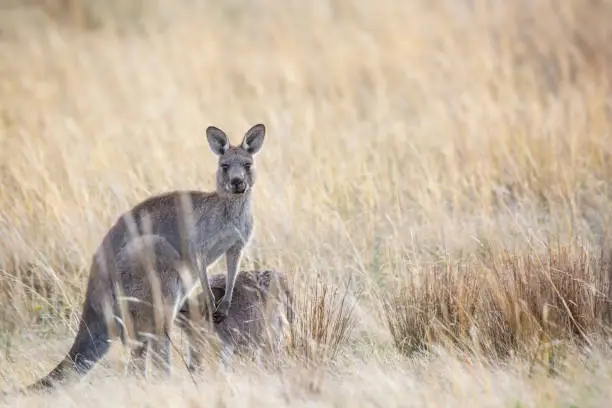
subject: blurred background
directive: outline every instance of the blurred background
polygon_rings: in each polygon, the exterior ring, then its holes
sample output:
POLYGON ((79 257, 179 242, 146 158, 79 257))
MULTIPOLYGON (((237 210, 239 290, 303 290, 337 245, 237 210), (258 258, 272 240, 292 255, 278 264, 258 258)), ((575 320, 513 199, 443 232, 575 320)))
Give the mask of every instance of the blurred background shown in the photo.
MULTIPOLYGON (((55 356, 61 357, 79 315, 91 256, 107 230, 121 213, 150 195, 176 189, 213 190, 216 162, 203 133, 210 123, 226 131, 235 144, 253 123, 265 122, 268 136, 256 163, 259 173, 254 195, 256 230, 242 267, 277 268, 299 281, 313 278, 340 287, 348 285, 361 317, 355 340, 391 341, 380 302, 401 282, 414 289, 415 277, 427 277, 432 295, 448 286, 433 272, 438 263, 468 260, 481 269, 456 285, 476 291, 447 299, 453 311, 469 293, 480 299, 498 299, 479 295, 481 271, 492 271, 494 287, 511 287, 497 306, 482 303, 480 311, 497 310, 487 335, 522 331, 510 323, 519 304, 542 325, 542 305, 564 303, 539 274, 553 263, 569 277, 563 284, 578 300, 582 328, 598 328, 609 309, 609 275, 606 268, 612 211, 612 150, 610 90, 612 53, 612 2, 605 0, 377 0, 220 0, 1 0, 0 5, 0 187, 0 327, 10 345, 23 333, 58 332, 64 336, 55 356), (534 256, 534 291, 508 284, 508 275, 523 283, 527 256, 534 256), (578 280, 598 289, 584 292, 569 284, 578 280), (509 261, 517 275, 509 274, 505 256, 510 253, 520 261, 509 261)), ((448 318, 438 306, 446 297, 421 299, 444 324, 448 318)), ((410 322, 420 327, 409 336, 423 335, 428 319, 410 322)), ((456 317, 457 332, 468 333, 474 318, 471 325, 456 317)), ((509 347, 506 339, 491 349, 509 347)))

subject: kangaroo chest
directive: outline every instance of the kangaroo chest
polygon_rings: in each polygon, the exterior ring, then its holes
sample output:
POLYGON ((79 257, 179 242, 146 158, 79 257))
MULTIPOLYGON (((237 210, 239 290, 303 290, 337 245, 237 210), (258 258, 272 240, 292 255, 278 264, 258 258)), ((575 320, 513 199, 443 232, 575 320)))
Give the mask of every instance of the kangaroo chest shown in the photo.
POLYGON ((246 246, 250 238, 252 228, 250 220, 236 220, 238 221, 228 222, 219 229, 214 230, 206 228, 200 232, 199 252, 202 259, 206 261, 207 266, 213 263, 235 245, 246 246))

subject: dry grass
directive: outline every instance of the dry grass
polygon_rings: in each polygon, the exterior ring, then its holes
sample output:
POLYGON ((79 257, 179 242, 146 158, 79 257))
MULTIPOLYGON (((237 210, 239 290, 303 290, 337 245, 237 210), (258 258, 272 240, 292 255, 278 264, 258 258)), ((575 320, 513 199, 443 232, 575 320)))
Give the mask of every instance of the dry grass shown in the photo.
POLYGON ((612 266, 607 256, 604 260, 601 254, 591 254, 585 250, 576 251, 566 248, 550 248, 543 256, 503 254, 489 265, 482 263, 463 264, 441 263, 409 276, 404 282, 400 282, 392 298, 383 300, 385 313, 390 331, 399 350, 409 355, 418 351, 424 351, 437 344, 493 359, 502 359, 512 356, 530 357, 543 343, 547 346, 562 343, 577 346, 590 345, 592 339, 608 335, 612 317, 611 290, 612 266))
POLYGON ((295 310, 295 319, 290 328, 291 343, 289 349, 293 357, 306 364, 313 363, 317 364, 333 362, 349 339, 356 324, 356 317, 354 313, 355 301, 346 287, 342 289, 326 283, 312 282, 302 287, 295 286, 292 290, 294 297, 293 306, 295 310))
MULTIPOLYGON (((608 262, 612 220, 612 121, 610 109, 612 5, 600 0, 565 1, 337 0, 183 1, 5 0, 0 3, 0 327, 0 379, 8 388, 25 384, 45 373, 67 351, 80 311, 90 258, 102 237, 119 214, 151 194, 182 188, 211 189, 215 164, 202 131, 210 123, 228 131, 234 143, 253 122, 265 122, 270 132, 258 162, 259 178, 255 193, 256 235, 248 251, 243 268, 262 266, 287 271, 302 288, 315 277, 322 286, 343 288, 348 280, 351 300, 356 295, 355 330, 337 338, 332 365, 306 365, 303 358, 292 358, 282 373, 262 372, 247 364, 233 373, 234 386, 208 370, 199 375, 200 395, 184 372, 168 384, 102 378, 111 368, 99 367, 88 379, 49 398, 16 398, 9 406, 150 405, 185 404, 208 406, 205 391, 220 405, 337 405, 346 399, 354 405, 602 406, 610 397, 609 347, 605 335, 610 313, 608 262), (555 378, 533 369, 543 344, 562 344, 565 355, 555 378), (394 339, 402 350, 427 346, 428 354, 405 357, 394 348, 394 339)), ((310 304, 314 323, 321 316, 340 323, 326 306, 341 299, 329 293, 310 304)))

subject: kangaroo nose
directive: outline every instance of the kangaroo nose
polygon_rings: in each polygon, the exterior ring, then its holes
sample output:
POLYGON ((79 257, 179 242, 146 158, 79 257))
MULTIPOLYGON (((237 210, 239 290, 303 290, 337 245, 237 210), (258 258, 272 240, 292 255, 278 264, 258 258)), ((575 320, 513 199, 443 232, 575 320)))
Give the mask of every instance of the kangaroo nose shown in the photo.
POLYGON ((242 178, 236 177, 232 177, 230 180, 231 190, 235 193, 241 194, 241 193, 245 192, 247 187, 245 182, 242 178))

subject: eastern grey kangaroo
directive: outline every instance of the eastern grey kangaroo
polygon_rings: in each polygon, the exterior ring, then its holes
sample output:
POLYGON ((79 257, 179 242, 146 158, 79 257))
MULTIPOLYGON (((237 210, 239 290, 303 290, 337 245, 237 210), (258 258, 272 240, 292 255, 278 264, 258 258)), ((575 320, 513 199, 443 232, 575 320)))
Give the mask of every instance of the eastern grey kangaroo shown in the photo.
MULTIPOLYGON (((72 346, 64 359, 48 375, 26 388, 26 390, 47 388, 62 380, 71 372, 81 376, 88 372, 92 367, 109 349, 109 340, 118 336, 126 343, 125 320, 132 320, 137 338, 143 333, 167 334, 183 298, 193 290, 200 281, 209 310, 213 311, 213 320, 218 323, 225 318, 232 303, 233 291, 243 250, 250 240, 253 229, 253 219, 251 209, 251 196, 256 177, 253 157, 261 150, 265 135, 264 124, 256 124, 246 132, 240 145, 231 146, 226 133, 211 125, 205 130, 209 147, 218 157, 215 192, 187 191, 175 191, 151 197, 124 213, 109 230, 93 256, 79 328, 72 346), (216 304, 208 278, 207 268, 224 254, 226 258, 227 276, 224 295, 216 304), (177 268, 165 256, 157 257, 157 253, 166 253, 174 251, 182 266, 177 268), (142 261, 150 263, 148 268, 132 268, 136 253, 143 257, 142 261), (128 299, 127 313, 121 314, 123 297, 128 299), (144 256, 143 249, 152 250, 154 259, 144 256), (155 308, 138 306, 146 303, 157 303, 155 308), (179 271, 188 271, 180 277, 179 271)), ((167 337, 158 344, 157 351, 167 361, 169 354, 167 337)))
MULTIPOLYGON (((242 271, 237 278, 233 301, 226 319, 214 326, 214 330, 221 342, 220 358, 223 366, 228 367, 234 353, 245 354, 251 352, 258 357, 262 350, 271 351, 278 358, 284 340, 290 338, 289 328, 294 320, 294 309, 293 294, 283 273, 273 270, 261 270, 259 271, 242 271)), ((193 371, 201 364, 200 343, 200 335, 207 333, 206 328, 208 321, 207 303, 203 302, 204 293, 200 293, 198 303, 202 308, 199 314, 203 320, 193 319, 186 301, 177 316, 176 324, 187 334, 189 353, 188 368, 193 371)), ((226 277, 221 274, 210 277, 212 291, 217 300, 225 295, 226 277)), ((201 336, 204 341, 207 336, 201 336)))

